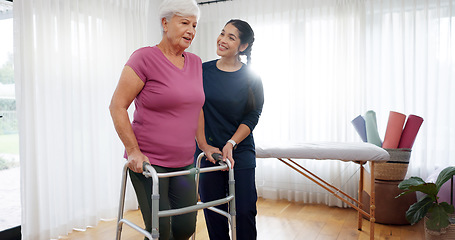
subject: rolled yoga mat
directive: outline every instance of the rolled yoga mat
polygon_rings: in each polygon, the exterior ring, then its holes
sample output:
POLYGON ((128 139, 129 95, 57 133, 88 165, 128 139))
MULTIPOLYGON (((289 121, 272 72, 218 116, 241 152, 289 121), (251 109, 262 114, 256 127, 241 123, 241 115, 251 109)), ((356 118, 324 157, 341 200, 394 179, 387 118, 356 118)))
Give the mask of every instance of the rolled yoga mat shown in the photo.
POLYGON ((390 149, 395 149, 398 147, 403 129, 404 124, 406 119, 406 115, 397 112, 391 111, 390 110, 388 122, 384 139, 382 146, 383 148, 390 149))
POLYGON ((402 133, 399 143, 398 148, 406 148, 411 149, 413 145, 420 127, 424 121, 423 118, 415 115, 409 115, 402 133))
POLYGON ((365 123, 365 119, 360 115, 359 115, 351 121, 351 122, 359 135, 361 138, 363 142, 367 142, 366 128, 365 123))
POLYGON ((366 112, 365 117, 365 121, 367 138, 367 142, 375 145, 381 147, 382 145, 382 143, 378 133, 377 123, 376 119, 376 115, 374 111, 370 110, 366 112))

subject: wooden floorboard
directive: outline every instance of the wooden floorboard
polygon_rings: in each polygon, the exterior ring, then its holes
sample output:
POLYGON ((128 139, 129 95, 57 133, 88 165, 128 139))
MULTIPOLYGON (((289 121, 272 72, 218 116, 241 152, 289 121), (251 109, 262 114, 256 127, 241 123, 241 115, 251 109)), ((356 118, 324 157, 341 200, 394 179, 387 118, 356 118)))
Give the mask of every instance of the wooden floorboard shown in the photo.
MULTIPOLYGON (((354 209, 348 208, 329 207, 324 205, 319 205, 290 202, 283 200, 269 200, 260 198, 258 201, 258 214, 257 218, 258 240, 280 239, 293 240, 351 240, 355 239, 362 240, 369 240, 369 228, 370 224, 367 220, 363 220, 363 231, 357 231, 357 213, 354 209)), ((414 225, 388 225, 375 223, 375 239, 382 240, 424 240, 424 232, 422 223, 414 225)), ((88 240, 115 239, 116 226, 116 221, 102 221, 94 228, 90 228, 85 231, 74 231, 67 236, 61 236, 60 239, 88 240)), ((197 221, 196 240, 204 240, 208 239, 203 213, 199 211, 197 221)), ((144 239, 141 235, 129 227, 124 225, 122 233, 122 240, 131 240, 144 239)), ((130 211, 125 213, 125 218, 140 226, 143 226, 140 210, 130 211)))

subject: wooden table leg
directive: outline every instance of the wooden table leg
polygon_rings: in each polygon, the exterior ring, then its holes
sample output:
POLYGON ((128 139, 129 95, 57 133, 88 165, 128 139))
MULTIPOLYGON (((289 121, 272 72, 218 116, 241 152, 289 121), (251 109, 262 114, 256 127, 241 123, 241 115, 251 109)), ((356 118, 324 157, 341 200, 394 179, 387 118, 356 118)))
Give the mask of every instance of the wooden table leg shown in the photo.
POLYGON ((370 168, 371 185, 370 204, 370 240, 374 240, 374 235, 375 215, 375 188, 374 169, 374 161, 371 161, 370 168))
MULTIPOLYGON (((360 164, 360 174, 359 181, 358 198, 358 202, 360 203, 362 202, 364 186, 364 170, 365 170, 361 162, 360 164)), ((358 229, 359 231, 362 230, 362 215, 359 210, 358 213, 358 229)), ((359 208, 362 208, 361 204, 359 204, 359 208)))

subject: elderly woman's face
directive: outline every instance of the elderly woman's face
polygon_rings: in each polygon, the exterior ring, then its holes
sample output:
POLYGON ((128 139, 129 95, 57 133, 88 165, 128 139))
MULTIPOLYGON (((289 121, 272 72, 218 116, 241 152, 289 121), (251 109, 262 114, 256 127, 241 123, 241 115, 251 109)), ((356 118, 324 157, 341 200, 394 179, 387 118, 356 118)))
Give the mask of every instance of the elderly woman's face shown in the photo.
POLYGON ((169 41, 173 46, 184 49, 188 48, 191 44, 195 36, 196 32, 197 20, 196 16, 188 16, 184 17, 175 15, 168 21, 163 19, 163 25, 164 35, 169 41))

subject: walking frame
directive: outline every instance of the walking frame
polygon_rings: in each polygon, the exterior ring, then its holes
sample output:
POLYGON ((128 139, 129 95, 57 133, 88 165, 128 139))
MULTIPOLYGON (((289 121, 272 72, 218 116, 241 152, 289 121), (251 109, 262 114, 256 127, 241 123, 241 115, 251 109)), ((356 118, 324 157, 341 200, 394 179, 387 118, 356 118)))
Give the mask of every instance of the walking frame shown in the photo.
MULTIPOLYGON (((229 161, 218 161, 218 166, 200 168, 200 161, 206 154, 202 153, 198 155, 196 167, 187 170, 165 173, 157 173, 155 169, 148 163, 144 163, 143 170, 144 168, 143 175, 148 178, 152 178, 152 193, 151 197, 152 201, 152 207, 151 211, 152 219, 152 229, 151 233, 140 227, 127 219, 123 218, 126 187, 128 172, 128 167, 126 162, 123 168, 123 172, 120 197, 118 217, 117 225, 116 240, 121 240, 121 233, 123 224, 126 224, 149 239, 159 239, 159 217, 166 217, 194 212, 203 209, 208 209, 218 213, 226 217, 230 223, 231 233, 231 239, 236 240, 236 221, 235 198, 235 187, 234 172, 229 161), (229 194, 227 197, 204 203, 199 200, 196 205, 175 209, 159 211, 159 201, 160 197, 159 192, 159 178, 173 177, 191 174, 195 174, 196 189, 196 193, 198 193, 199 183, 199 177, 200 173, 213 172, 223 170, 229 170, 229 194), (229 212, 227 212, 214 207, 225 203, 229 203, 229 212)), ((215 153, 212 157, 218 160, 220 159, 220 155, 215 153)), ((192 237, 193 240, 195 239, 195 232, 192 237)))

